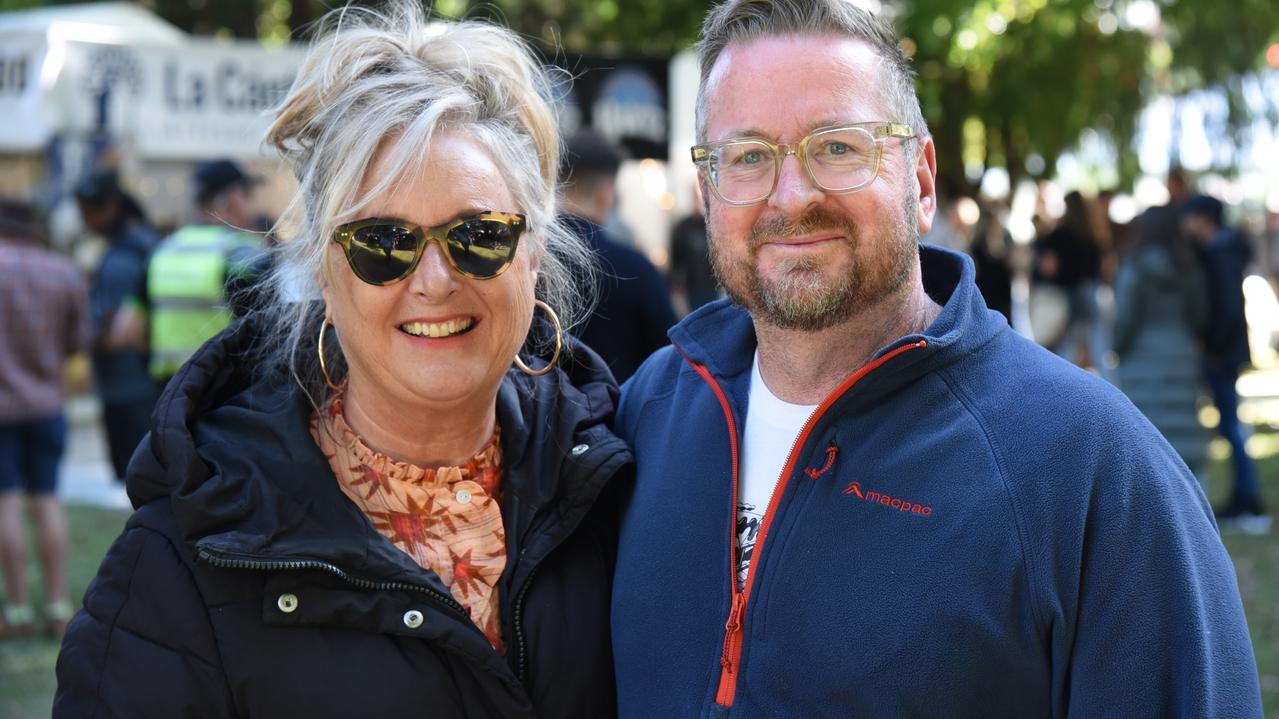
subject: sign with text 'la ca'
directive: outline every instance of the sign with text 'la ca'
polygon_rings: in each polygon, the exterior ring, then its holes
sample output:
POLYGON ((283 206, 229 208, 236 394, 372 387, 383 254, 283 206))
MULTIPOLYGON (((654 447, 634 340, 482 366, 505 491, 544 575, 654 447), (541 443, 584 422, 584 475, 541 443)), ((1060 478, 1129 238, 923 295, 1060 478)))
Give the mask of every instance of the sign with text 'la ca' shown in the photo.
POLYGON ((112 134, 131 137, 139 152, 145 156, 183 158, 222 156, 254 157, 265 152, 262 142, 270 121, 266 113, 285 96, 305 56, 301 48, 269 49, 252 42, 232 43, 195 42, 181 48, 113 47, 85 47, 79 57, 87 63, 78 69, 72 92, 78 91, 84 100, 79 109, 90 114, 75 118, 80 126, 87 120, 90 129, 105 129, 112 134))
POLYGON ((54 134, 104 134, 129 141, 141 155, 154 158, 253 157, 267 152, 261 142, 270 123, 266 113, 286 94, 306 53, 301 47, 268 48, 253 42, 222 42, 194 39, 176 46, 148 46, 49 41, 47 45, 30 52, 22 62, 36 64, 20 94, 0 95, 0 111, 10 102, 25 108, 33 123, 15 133, 0 128, 0 147, 33 150, 45 144, 54 134))

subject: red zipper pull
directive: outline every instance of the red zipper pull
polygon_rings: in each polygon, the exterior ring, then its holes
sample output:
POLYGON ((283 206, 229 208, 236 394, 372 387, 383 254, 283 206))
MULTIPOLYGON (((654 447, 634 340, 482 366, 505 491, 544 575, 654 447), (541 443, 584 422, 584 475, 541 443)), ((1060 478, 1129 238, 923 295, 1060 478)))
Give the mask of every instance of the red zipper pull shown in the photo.
POLYGON ((722 669, 717 694, 717 702, 722 706, 731 706, 735 695, 737 675, 735 669, 735 664, 740 658, 742 646, 742 617, 746 603, 745 593, 735 593, 730 613, 725 625, 725 636, 721 664, 722 669))
POLYGON ((737 634, 741 628, 741 621, 743 610, 745 606, 745 593, 735 593, 733 600, 731 610, 725 625, 726 632, 725 639, 725 650, 721 660, 721 666, 727 670, 731 671, 732 662, 731 656, 734 642, 737 638, 737 634))

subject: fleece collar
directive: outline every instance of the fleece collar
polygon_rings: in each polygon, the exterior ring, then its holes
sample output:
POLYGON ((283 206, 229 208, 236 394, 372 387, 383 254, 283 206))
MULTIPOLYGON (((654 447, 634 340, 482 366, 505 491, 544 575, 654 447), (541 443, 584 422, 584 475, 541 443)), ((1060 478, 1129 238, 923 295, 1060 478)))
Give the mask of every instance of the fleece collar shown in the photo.
MULTIPOLYGON (((921 333, 904 336, 878 350, 871 361, 904 346, 924 340, 927 346, 906 352, 871 373, 856 386, 858 401, 872 401, 883 397, 921 376, 970 354, 1008 328, 1007 322, 1001 314, 987 308, 974 282, 975 268, 970 258, 961 253, 929 245, 920 245, 920 261, 925 292, 943 308, 936 319, 921 333)), ((744 398, 756 344, 753 321, 745 310, 725 299, 704 306, 686 317, 667 334, 687 360, 704 366, 725 386, 731 388, 730 396, 744 398)))

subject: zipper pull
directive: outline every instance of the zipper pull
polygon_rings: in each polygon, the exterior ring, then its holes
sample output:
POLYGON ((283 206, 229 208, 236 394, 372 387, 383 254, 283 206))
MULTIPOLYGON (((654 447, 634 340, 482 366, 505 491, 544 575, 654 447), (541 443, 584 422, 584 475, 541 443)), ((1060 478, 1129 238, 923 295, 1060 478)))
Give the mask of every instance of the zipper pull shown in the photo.
POLYGON ((741 615, 746 603, 744 592, 739 592, 734 596, 733 603, 728 620, 726 623, 726 629, 735 630, 740 627, 741 615))
POLYGON ((745 592, 733 594, 733 601, 729 616, 725 626, 726 631, 721 659, 721 673, 715 701, 722 707, 731 707, 734 700, 737 678, 735 663, 739 661, 742 648, 742 618, 746 602, 745 592))
POLYGON ((741 627, 742 614, 745 606, 745 593, 735 593, 731 609, 725 625, 726 632, 725 639, 725 650, 721 658, 721 667, 731 672, 732 661, 729 657, 733 654, 732 643, 741 627))

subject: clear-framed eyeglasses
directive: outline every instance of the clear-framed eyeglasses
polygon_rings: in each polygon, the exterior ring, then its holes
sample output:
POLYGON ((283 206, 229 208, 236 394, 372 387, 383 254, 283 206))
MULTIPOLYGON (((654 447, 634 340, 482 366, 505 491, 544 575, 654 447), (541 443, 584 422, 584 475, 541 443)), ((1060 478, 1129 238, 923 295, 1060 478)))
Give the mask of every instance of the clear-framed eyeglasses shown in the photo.
POLYGON ((906 125, 888 122, 868 122, 817 129, 794 144, 777 144, 761 138, 743 137, 697 145, 691 148, 692 159, 707 179, 715 195, 728 205, 751 205, 765 200, 775 191, 785 155, 795 155, 814 184, 824 192, 836 194, 855 192, 870 184, 877 176, 884 140, 891 137, 914 138, 916 133, 906 125))

